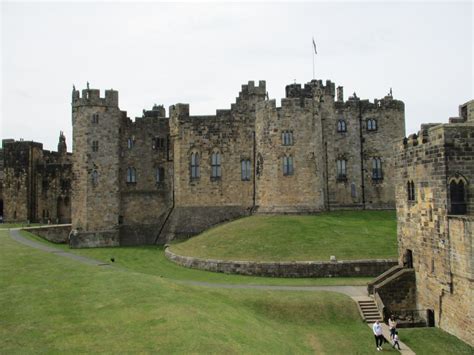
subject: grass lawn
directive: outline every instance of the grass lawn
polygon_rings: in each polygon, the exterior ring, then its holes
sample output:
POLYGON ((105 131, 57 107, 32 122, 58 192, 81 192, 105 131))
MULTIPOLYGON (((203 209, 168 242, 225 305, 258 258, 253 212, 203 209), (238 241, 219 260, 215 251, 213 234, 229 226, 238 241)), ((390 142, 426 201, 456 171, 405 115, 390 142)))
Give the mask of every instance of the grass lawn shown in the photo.
POLYGON ((381 258, 397 258, 396 216, 394 211, 340 211, 307 216, 264 216, 258 215, 244 218, 228 223, 220 225, 184 242, 173 244, 170 249, 178 254, 206 258, 230 260, 278 261, 309 260, 329 260, 331 255, 335 255, 338 260, 372 259, 381 258))
POLYGON ((120 269, 83 265, 75 261, 24 246, 10 239, 6 231, 0 231, 0 348, 3 353, 134 353, 144 352, 183 353, 222 353, 275 354, 306 353, 333 354, 369 354, 374 352, 371 331, 360 319, 355 303, 345 295, 327 292, 292 292, 210 289, 181 285, 156 276, 120 269))
POLYGON ((70 249, 66 244, 54 244, 49 242, 26 231, 22 231, 22 235, 31 239, 53 247, 64 249, 74 253, 110 263, 110 260, 113 256, 116 265, 133 271, 175 280, 190 280, 217 283, 236 284, 271 285, 289 285, 310 286, 343 285, 364 286, 373 278, 359 277, 335 278, 300 278, 296 279, 282 278, 257 277, 238 275, 231 275, 219 273, 209 272, 182 267, 171 262, 165 258, 163 248, 158 246, 125 247, 107 248, 79 249, 70 249))
POLYGON ((399 331, 400 339, 404 342, 417 354, 427 354, 425 355, 434 354, 463 354, 470 355, 474 354, 474 348, 438 328, 415 328, 411 329, 400 329, 399 331))

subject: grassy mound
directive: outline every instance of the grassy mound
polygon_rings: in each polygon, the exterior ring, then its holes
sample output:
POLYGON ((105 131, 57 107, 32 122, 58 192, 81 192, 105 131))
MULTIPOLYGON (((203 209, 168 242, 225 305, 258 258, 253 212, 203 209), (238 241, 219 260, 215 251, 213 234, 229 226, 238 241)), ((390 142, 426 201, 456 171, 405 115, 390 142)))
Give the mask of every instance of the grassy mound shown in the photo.
POLYGON ((382 258, 397 258, 396 217, 394 211, 341 211, 308 216, 251 216, 218 226, 207 231, 182 243, 172 244, 171 250, 180 255, 192 256, 215 259, 265 261, 328 260, 332 254, 339 260, 371 259, 382 258))

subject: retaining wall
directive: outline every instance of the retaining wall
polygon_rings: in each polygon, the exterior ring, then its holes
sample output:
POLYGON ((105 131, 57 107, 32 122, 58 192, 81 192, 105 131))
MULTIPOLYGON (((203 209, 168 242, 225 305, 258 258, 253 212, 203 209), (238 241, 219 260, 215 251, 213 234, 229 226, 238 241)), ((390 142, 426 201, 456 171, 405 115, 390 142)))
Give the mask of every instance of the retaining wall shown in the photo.
POLYGON ((171 261, 182 266, 209 271, 226 273, 257 276, 299 278, 310 277, 372 277, 377 276, 397 264, 397 260, 386 259, 364 260, 338 261, 331 262, 315 261, 281 262, 230 261, 226 260, 203 259, 194 257, 184 256, 178 255, 172 252, 169 247, 165 249, 165 256, 171 261))
POLYGON ((60 244, 64 244, 68 242, 68 237, 71 230, 71 224, 65 224, 63 225, 54 225, 35 227, 26 227, 22 229, 27 231, 51 242, 60 244))

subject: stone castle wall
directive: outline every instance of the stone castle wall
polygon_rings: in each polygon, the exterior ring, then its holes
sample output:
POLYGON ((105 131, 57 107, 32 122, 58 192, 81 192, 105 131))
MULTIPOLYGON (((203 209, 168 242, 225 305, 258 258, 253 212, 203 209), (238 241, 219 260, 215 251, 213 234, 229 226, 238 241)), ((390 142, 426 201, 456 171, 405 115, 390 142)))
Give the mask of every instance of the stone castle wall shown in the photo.
POLYGON ((454 334, 472 345, 474 341, 473 334, 466 329, 474 329, 473 286, 473 251, 472 247, 474 202, 474 187, 472 183, 474 176, 474 126, 465 120, 461 120, 456 123, 432 125, 423 125, 419 135, 411 135, 402 147, 396 161, 397 167, 397 185, 396 189, 400 264, 409 263, 411 253, 416 276, 416 297, 417 307, 421 309, 430 309, 434 311, 436 325, 454 334), (466 199, 467 210, 464 215, 458 216, 451 213, 450 181, 461 176, 466 180, 466 199), (414 198, 409 198, 408 185, 412 180, 414 184, 414 198))
MULTIPOLYGON (((4 140, 2 158, 4 167, 3 196, 4 205, 3 218, 5 222, 22 222, 26 221, 47 223, 48 221, 54 223, 69 223, 71 218, 71 182, 72 178, 71 161, 71 155, 64 150, 60 152, 51 152, 43 149, 43 144, 27 141, 4 140)), ((61 134, 60 139, 64 137, 61 134)))

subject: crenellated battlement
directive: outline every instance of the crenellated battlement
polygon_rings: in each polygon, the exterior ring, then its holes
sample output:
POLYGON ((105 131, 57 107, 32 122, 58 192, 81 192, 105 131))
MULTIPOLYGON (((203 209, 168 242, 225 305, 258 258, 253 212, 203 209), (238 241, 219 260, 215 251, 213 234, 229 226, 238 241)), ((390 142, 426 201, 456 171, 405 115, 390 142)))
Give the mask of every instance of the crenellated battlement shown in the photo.
POLYGON ((335 83, 331 82, 330 80, 326 80, 326 84, 324 85, 322 80, 312 80, 304 85, 304 87, 297 83, 291 84, 286 86, 286 98, 312 98, 315 96, 326 95, 335 96, 335 83))
POLYGON ((119 100, 118 95, 118 91, 111 89, 104 92, 105 93, 104 97, 100 97, 100 90, 87 88, 82 90, 82 96, 80 91, 73 88, 72 97, 72 103, 73 107, 84 106, 101 106, 118 107, 119 100))

